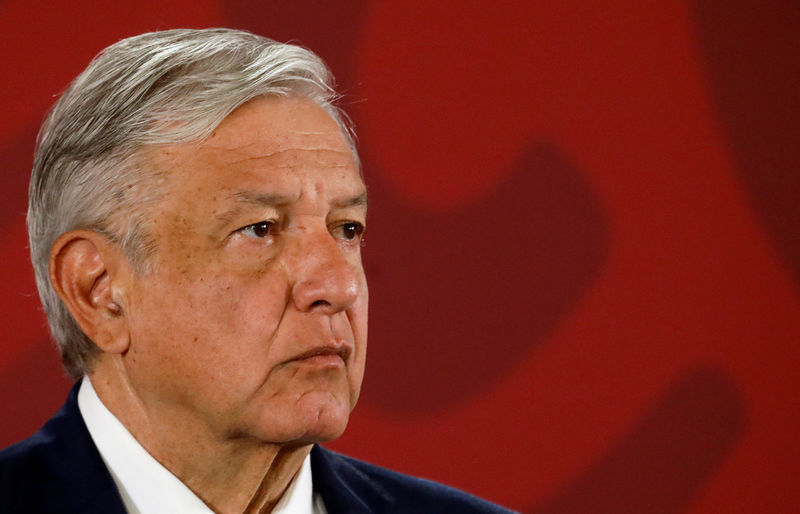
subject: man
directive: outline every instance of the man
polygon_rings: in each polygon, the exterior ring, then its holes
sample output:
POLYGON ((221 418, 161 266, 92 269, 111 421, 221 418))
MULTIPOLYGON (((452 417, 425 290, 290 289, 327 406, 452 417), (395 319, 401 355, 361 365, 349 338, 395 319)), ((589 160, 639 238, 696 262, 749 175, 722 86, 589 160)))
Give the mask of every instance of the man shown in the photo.
POLYGON ((121 41, 102 52, 60 98, 41 128, 30 188, 29 235, 38 288, 67 372, 78 381, 63 409, 34 436, 0 453, 0 511, 16 512, 505 512, 500 508, 444 486, 398 474, 330 452, 314 445, 340 436, 359 395, 366 354, 368 294, 360 253, 368 201, 348 120, 333 104, 336 98, 326 66, 310 51, 238 31, 215 29, 152 33, 121 41))

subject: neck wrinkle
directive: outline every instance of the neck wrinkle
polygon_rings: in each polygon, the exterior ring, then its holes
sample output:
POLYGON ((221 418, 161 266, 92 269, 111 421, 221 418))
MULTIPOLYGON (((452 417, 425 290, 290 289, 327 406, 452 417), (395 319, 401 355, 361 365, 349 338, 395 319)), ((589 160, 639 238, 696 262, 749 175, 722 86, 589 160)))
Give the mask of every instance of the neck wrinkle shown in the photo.
POLYGON ((98 396, 106 407, 151 456, 174 475, 215 512, 250 513, 271 512, 298 473, 305 458, 311 450, 312 444, 275 444, 242 437, 227 438, 222 435, 215 436, 202 427, 192 428, 190 424, 180 422, 180 414, 175 412, 156 415, 147 407, 129 378, 120 356, 102 354, 89 376, 98 396))

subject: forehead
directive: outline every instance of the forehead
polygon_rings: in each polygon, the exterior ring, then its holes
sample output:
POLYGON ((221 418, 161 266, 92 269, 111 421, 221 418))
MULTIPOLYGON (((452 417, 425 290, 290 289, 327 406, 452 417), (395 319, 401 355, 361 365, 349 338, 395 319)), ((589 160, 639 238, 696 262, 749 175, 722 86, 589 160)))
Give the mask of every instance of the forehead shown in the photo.
POLYGON ((309 99, 297 97, 261 97, 246 103, 238 108, 226 118, 202 145, 208 147, 237 148, 243 152, 253 152, 261 154, 271 154, 298 147, 317 149, 342 150, 348 147, 337 124, 327 112, 309 99))
POLYGON ((154 165, 163 174, 167 188, 172 194, 189 193, 195 201, 210 191, 262 190, 267 189, 309 187, 330 190, 363 186, 353 154, 338 125, 326 111, 308 99, 292 97, 284 98, 264 97, 248 102, 229 115, 206 140, 199 143, 169 145, 152 149, 151 156, 154 165))

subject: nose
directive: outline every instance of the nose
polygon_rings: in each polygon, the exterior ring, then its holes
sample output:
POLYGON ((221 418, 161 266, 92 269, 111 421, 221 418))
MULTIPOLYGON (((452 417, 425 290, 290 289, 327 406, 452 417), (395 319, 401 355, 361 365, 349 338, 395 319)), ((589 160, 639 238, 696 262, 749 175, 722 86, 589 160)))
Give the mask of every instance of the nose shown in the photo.
POLYGON ((291 291, 293 302, 300 311, 307 312, 316 311, 329 315, 347 310, 356 301, 363 286, 363 271, 358 256, 348 254, 348 250, 341 247, 339 242, 326 229, 318 231, 306 230, 296 238, 293 251, 287 253, 287 261, 285 265, 291 275, 291 291))

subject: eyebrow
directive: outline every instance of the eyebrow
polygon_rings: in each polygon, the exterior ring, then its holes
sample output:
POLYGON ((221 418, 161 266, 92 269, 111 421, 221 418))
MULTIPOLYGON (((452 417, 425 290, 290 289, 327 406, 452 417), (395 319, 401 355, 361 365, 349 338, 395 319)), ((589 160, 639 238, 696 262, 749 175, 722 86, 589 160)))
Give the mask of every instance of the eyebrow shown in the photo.
POLYGON ((294 198, 287 195, 283 195, 276 193, 270 193, 251 191, 236 191, 231 196, 240 204, 251 204, 259 206, 275 206, 291 202, 294 198))
POLYGON ((360 194, 353 197, 342 200, 336 200, 332 202, 332 206, 336 208, 363 207, 367 207, 367 195, 366 190, 360 194))
MULTIPOLYGON (((269 193, 250 191, 237 191, 232 195, 237 201, 237 203, 252 204, 260 206, 275 206, 289 203, 295 199, 294 197, 275 193, 269 193)), ((365 191, 357 195, 349 198, 334 200, 331 205, 336 208, 363 207, 367 206, 367 193, 365 191)))

